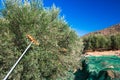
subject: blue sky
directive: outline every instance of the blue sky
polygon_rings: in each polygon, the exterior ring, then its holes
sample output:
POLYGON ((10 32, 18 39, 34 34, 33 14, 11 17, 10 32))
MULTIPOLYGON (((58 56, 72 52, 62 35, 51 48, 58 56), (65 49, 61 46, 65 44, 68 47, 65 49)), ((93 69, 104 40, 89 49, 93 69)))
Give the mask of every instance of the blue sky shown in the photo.
POLYGON ((101 30, 112 25, 120 23, 120 0, 44 0, 44 6, 50 6, 54 3, 57 7, 60 7, 61 11, 61 15, 64 15, 66 20, 71 26, 78 34, 79 35, 81 36, 90 32, 92 32, 96 31, 101 30))
MULTIPOLYGON (((116 24, 120 23, 120 0, 43 0, 44 5, 45 7, 49 7, 52 6, 53 3, 58 7, 61 9, 61 14, 59 14, 65 16, 65 18, 68 23, 71 27, 73 29, 81 36, 90 32, 95 32, 93 31, 101 30, 108 27, 113 25, 116 24)), ((0 9, 2 4, 1 5, 1 0, 0 1, 0 9)))
POLYGON ((0 1, 0 10, 2 8, 2 4, 1 0, 0 1))

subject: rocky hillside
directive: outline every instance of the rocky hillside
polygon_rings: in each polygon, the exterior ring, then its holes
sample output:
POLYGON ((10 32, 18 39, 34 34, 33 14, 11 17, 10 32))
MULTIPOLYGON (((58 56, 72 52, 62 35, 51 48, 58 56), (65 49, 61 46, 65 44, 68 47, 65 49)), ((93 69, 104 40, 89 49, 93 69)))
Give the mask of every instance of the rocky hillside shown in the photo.
POLYGON ((117 25, 114 25, 105 29, 98 31, 90 33, 84 36, 87 36, 91 34, 100 34, 107 35, 111 35, 115 34, 120 33, 120 24, 115 24, 117 25))

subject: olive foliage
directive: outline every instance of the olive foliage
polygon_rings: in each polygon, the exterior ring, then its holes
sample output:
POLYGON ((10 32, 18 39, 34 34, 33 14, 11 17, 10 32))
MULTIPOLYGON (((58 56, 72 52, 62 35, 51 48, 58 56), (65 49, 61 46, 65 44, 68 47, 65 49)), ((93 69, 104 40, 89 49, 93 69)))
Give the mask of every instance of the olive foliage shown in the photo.
POLYGON ((45 80, 49 79, 50 80, 54 80, 58 78, 59 77, 63 78, 66 80, 66 78, 65 77, 69 74, 66 74, 67 71, 75 69, 80 67, 80 56, 83 48, 81 39, 76 35, 75 31, 72 30, 64 19, 64 18, 59 15, 60 11, 61 10, 54 5, 52 7, 48 8, 44 7, 42 1, 40 0, 7 0, 4 4, 5 8, 1 11, 3 17, 0 21, 0 45, 1 43, 0 50, 0 73, 1 79, 5 76, 12 66, 22 53, 30 42, 26 37, 27 33, 35 37, 34 38, 41 44, 39 46, 32 44, 32 45, 23 58, 9 77, 9 80, 14 80, 12 79, 21 80, 45 80))

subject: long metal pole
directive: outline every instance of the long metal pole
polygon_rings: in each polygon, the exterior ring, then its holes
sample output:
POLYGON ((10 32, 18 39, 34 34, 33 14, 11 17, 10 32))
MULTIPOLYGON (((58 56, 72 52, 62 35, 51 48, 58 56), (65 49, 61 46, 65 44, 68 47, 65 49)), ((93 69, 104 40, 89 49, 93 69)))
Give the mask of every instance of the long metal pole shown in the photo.
POLYGON ((16 62, 11 69, 7 74, 3 80, 7 80, 7 79, 16 66, 25 54, 30 47, 33 42, 31 42, 27 47, 25 50, 16 62))

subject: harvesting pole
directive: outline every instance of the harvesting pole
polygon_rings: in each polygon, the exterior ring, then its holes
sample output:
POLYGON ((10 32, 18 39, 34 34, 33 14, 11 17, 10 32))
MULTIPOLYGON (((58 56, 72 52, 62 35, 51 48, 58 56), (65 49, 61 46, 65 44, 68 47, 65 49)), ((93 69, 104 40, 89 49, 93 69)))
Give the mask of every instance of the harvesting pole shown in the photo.
POLYGON ((12 67, 5 77, 4 78, 3 80, 7 80, 9 76, 15 68, 22 58, 25 54, 32 44, 33 43, 37 45, 39 45, 39 44, 31 35, 27 35, 28 39, 30 39, 31 42, 30 43, 26 48, 25 50, 16 62, 12 67))

